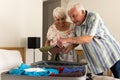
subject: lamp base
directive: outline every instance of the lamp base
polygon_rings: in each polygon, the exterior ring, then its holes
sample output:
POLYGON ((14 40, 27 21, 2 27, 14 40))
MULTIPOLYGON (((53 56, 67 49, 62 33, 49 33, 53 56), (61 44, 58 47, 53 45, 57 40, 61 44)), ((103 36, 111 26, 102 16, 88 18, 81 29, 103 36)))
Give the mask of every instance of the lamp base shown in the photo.
POLYGON ((33 49, 33 63, 35 63, 35 49, 33 49))

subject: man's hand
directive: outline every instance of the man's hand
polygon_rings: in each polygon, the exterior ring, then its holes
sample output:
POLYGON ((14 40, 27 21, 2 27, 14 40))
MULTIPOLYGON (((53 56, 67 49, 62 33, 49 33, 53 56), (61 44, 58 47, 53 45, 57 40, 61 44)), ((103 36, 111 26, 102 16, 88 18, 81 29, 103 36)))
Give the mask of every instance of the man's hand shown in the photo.
POLYGON ((64 53, 68 53, 74 48, 73 45, 68 45, 70 46, 65 47, 63 50, 64 53))

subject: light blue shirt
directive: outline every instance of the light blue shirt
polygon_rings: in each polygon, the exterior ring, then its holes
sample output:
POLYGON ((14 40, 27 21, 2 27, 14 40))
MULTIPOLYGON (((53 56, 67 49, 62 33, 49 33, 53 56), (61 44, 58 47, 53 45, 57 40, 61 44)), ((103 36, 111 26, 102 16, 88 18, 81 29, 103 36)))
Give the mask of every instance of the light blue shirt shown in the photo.
POLYGON ((97 74, 103 72, 107 69, 113 66, 113 64, 115 64, 120 58, 120 46, 113 36, 110 33, 106 27, 102 19, 97 13, 89 12, 88 12, 86 16, 86 18, 82 25, 78 26, 76 26, 76 34, 77 36, 88 35, 93 36, 93 38, 91 42, 87 44, 82 44, 83 49, 86 55, 88 61, 88 65, 92 73, 97 74))

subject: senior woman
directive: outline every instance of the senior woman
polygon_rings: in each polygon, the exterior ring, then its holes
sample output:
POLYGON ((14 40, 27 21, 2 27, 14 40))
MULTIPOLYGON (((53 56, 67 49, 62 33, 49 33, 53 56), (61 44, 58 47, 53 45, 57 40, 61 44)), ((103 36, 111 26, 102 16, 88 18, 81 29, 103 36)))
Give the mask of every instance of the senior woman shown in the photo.
MULTIPOLYGON (((45 46, 53 46, 57 45, 57 41, 61 38, 66 38, 75 36, 74 33, 74 28, 72 23, 66 21, 67 15, 66 17, 66 13, 64 9, 65 8, 60 7, 56 7, 53 11, 53 16, 54 20, 53 24, 49 27, 47 34, 47 38, 45 42, 45 46)), ((59 61, 68 61, 72 62, 76 61, 76 56, 75 51, 74 49, 75 45, 69 44, 64 44, 64 49, 60 52, 59 53, 58 58, 57 55, 56 56, 57 58, 54 60, 59 61)), ((53 56, 49 57, 51 56, 48 56, 48 60, 51 60, 53 56)))

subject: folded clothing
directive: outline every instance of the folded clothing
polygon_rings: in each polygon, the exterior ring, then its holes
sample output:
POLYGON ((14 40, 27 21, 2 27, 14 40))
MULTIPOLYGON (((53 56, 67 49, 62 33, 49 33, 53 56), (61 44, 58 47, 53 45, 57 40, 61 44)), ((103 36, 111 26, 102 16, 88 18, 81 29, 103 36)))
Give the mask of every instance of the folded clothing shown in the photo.
POLYGON ((31 68, 31 67, 23 63, 20 65, 20 67, 10 70, 9 73, 10 74, 23 75, 24 73, 24 69, 26 69, 31 68))
POLYGON ((53 55, 57 54, 63 50, 64 48, 65 47, 61 47, 61 48, 57 46, 56 46, 52 48, 47 52, 52 55, 53 55))
MULTIPOLYGON (((38 69, 34 71, 35 70, 31 71, 28 71, 28 68, 26 72, 26 69, 24 75, 33 76, 51 76, 49 75, 54 74, 55 75, 59 73, 58 70, 51 68, 34 68, 35 69, 38 69)), ((32 68, 29 69, 34 69, 32 68)))
POLYGON ((32 67, 25 64, 21 64, 21 66, 19 68, 13 69, 9 71, 9 74, 18 75, 22 75, 35 76, 50 76, 52 74, 57 74, 60 72, 56 69, 50 68, 32 68, 32 67))
POLYGON ((56 45, 57 46, 45 46, 39 49, 41 52, 44 52, 49 54, 52 55, 58 54, 60 52, 65 48, 63 47, 61 47, 61 48, 56 45))
POLYGON ((77 67, 73 68, 64 68, 63 73, 67 73, 76 72, 84 72, 84 71, 83 67, 77 67))
POLYGON ((20 67, 13 69, 9 71, 9 74, 16 75, 20 75, 35 76, 53 76, 68 77, 79 77, 84 75, 85 73, 85 71, 83 67, 78 67, 70 68, 66 67, 62 68, 64 67, 54 68, 44 68, 46 67, 40 68, 34 68, 25 64, 22 63, 20 66, 20 67))
POLYGON ((80 77, 84 75, 85 73, 84 68, 82 67, 69 68, 65 67, 66 68, 56 68, 60 71, 59 74, 53 76, 64 77, 80 77))
POLYGON ((38 50, 42 51, 40 52, 47 52, 55 46, 44 46, 38 50))
POLYGON ((53 76, 62 77, 80 77, 84 75, 84 73, 80 72, 73 72, 69 73, 60 73, 56 75, 53 76))

